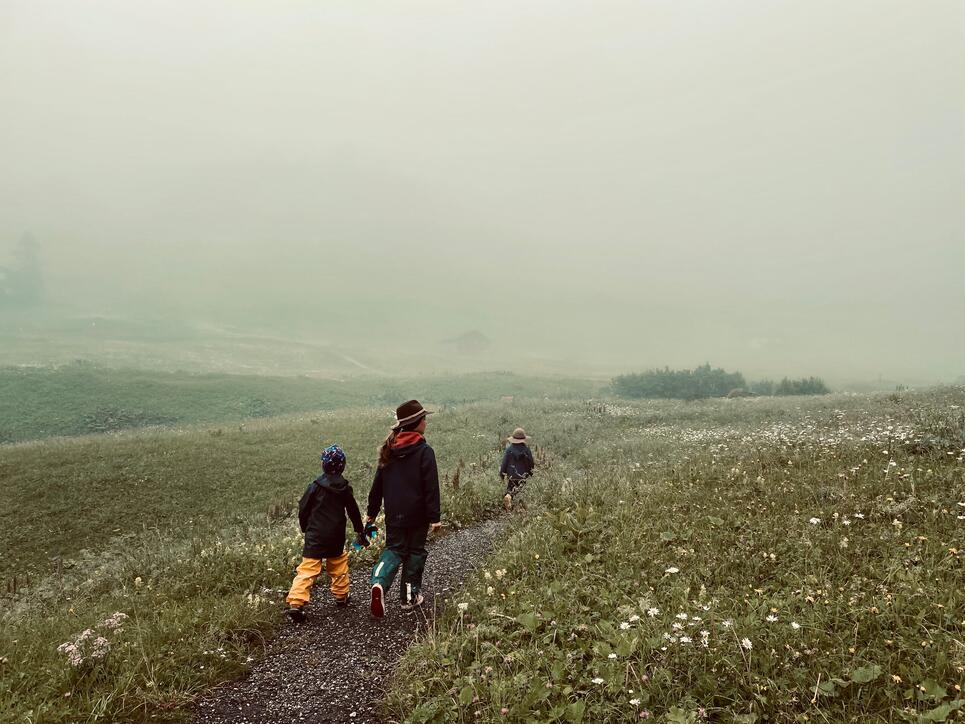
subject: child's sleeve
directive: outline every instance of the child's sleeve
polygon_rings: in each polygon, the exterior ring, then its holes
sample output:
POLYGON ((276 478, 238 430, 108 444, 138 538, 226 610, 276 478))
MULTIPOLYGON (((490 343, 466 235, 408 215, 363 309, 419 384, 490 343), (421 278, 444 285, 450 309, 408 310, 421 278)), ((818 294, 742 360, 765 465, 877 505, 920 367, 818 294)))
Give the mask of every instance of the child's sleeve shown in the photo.
POLYGON ((347 514, 352 523, 354 529, 356 533, 362 533, 364 529, 359 508, 354 497, 354 493, 350 485, 346 492, 346 499, 345 506, 347 514))
POLYGON ((509 450, 508 446, 504 453, 504 454, 499 473, 501 478, 505 478, 508 473, 509 450))
POLYGON ((378 468, 368 496, 367 516, 374 520, 382 507, 383 493, 382 468, 378 468))
POLYGON ((534 456, 531 450, 527 446, 527 462, 528 464, 527 475, 531 475, 535 467, 535 463, 534 456))
POLYGON ((299 522, 302 533, 306 532, 310 514, 311 503, 315 490, 315 483, 313 482, 308 487, 299 502, 299 522))
POLYGON ((437 464, 434 452, 428 445, 422 457, 422 476, 425 494, 426 510, 430 523, 437 523, 441 521, 440 495, 437 464))

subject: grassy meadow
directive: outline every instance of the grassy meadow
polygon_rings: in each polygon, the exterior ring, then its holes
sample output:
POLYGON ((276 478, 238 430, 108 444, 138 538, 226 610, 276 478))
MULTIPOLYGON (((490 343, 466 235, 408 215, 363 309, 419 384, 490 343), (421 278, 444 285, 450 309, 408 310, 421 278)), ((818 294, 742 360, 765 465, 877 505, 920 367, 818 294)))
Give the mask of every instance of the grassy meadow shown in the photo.
POLYGON ((603 405, 570 411, 566 428, 586 430, 586 444, 544 469, 526 490, 526 513, 517 516, 512 534, 427 639, 406 653, 388 704, 389 715, 410 720, 695 721, 944 721, 960 718, 965 702, 965 594, 961 548, 965 523, 965 390, 923 394, 811 398, 793 402, 760 399, 693 404, 603 405))
POLYGON ((362 405, 393 409, 400 401, 412 396, 443 405, 520 395, 557 398, 593 397, 601 384, 583 380, 525 376, 508 373, 481 373, 441 376, 424 376, 415 379, 348 376, 343 379, 302 376, 272 376, 160 371, 124 368, 115 369, 80 361, 55 367, 0 367, 0 443, 20 442, 56 436, 74 436, 114 432, 149 427, 173 427, 210 423, 228 423, 301 412, 331 410, 362 405))
MULTIPOLYGON (((959 716, 965 673, 965 608, 961 555, 965 494, 965 389, 869 396, 628 403, 584 399, 595 392, 578 386, 556 396, 547 381, 530 396, 501 401, 505 383, 476 392, 489 401, 457 403, 458 378, 424 399, 439 403, 428 433, 441 465, 444 521, 454 528, 500 512, 501 487, 496 474, 504 437, 517 424, 532 432, 541 463, 494 554, 432 631, 405 656, 385 707, 388 718, 416 720, 698 721, 941 721, 959 716)), ((190 701, 208 686, 244 672, 281 619, 279 601, 301 549, 293 505, 317 469, 318 449, 335 440, 346 448, 357 498, 366 495, 391 406, 381 401, 234 422, 35 441, 0 447, 0 545, 7 594, 0 606, 0 720, 21 722, 188 718, 190 701)), ((359 566, 378 554, 370 550, 354 558, 359 566)))

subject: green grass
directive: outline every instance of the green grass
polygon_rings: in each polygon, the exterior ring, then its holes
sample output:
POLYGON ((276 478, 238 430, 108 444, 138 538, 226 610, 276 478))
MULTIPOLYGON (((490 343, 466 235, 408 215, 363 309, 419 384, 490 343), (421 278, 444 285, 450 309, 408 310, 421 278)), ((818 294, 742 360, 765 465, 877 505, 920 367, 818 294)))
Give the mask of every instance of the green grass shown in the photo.
POLYGON ((674 722, 713 721, 944 721, 965 706, 965 595, 961 549, 965 510, 965 391, 887 398, 834 398, 830 405, 813 399, 782 408, 770 402, 712 403, 699 407, 706 424, 626 429, 652 414, 653 405, 619 409, 604 440, 594 434, 576 456, 545 469, 526 491, 526 507, 511 536, 440 623, 433 634, 406 654, 389 698, 387 715, 417 721, 625 721, 647 718, 674 722), (947 446, 918 446, 913 439, 933 439, 929 430, 940 430, 947 446), (760 421, 779 412, 779 423, 760 421))
POLYGON ((457 404, 481 400, 499 400, 502 396, 555 397, 593 396, 600 385, 589 381, 521 376, 508 373, 485 373, 400 379, 350 377, 344 380, 217 374, 203 374, 103 368, 83 362, 56 367, 0 367, 0 443, 118 431, 153 426, 181 426, 201 423, 232 422, 299 412, 340 409, 349 406, 380 405, 390 410, 406 398, 415 397, 438 404, 457 404))
MULTIPOLYGON (((389 717, 416 720, 545 720, 624 721, 645 711, 669 721, 692 721, 703 707, 716 720, 890 721, 956 706, 965 668, 961 547, 965 465, 958 451, 965 447, 965 392, 959 389, 920 394, 678 402, 611 403, 537 399, 449 406, 431 419, 429 435, 443 473, 443 517, 453 527, 499 512, 501 489, 496 473, 504 436, 519 423, 535 436, 544 464, 528 488, 503 544, 460 596, 466 610, 452 609, 404 660, 386 705, 389 717), (447 484, 461 461, 460 488, 447 484)), ((0 604, 0 721, 74 721, 186 717, 186 706, 207 686, 242 673, 279 620, 279 601, 301 549, 291 506, 316 472, 318 448, 334 439, 345 445, 358 499, 364 499, 389 408, 382 405, 204 428, 154 430, 0 447, 0 539, 6 575, 31 571, 31 585, 0 604), (56 648, 91 627, 111 645, 105 656, 72 667, 56 648), (129 615, 119 633, 102 625, 115 611, 129 615)), ((366 550, 352 565, 366 565, 378 552, 366 550)))
MULTIPOLYGON (((291 508, 318 468, 317 454, 323 444, 337 439, 348 451, 347 473, 361 502, 368 492, 378 443, 386 432, 389 417, 381 407, 250 422, 242 429, 159 430, 10 446, 3 449, 2 543, 7 587, 30 572, 30 585, 5 601, 0 611, 0 720, 55 721, 184 716, 184 706, 207 686, 242 672, 262 639, 279 621, 279 593, 286 589, 302 543, 291 508), (72 668, 56 647, 72 641, 89 627, 112 643, 108 657, 72 668), (110 634, 98 625, 117 611, 130 616, 121 634, 110 634), (62 567, 51 562, 51 555, 64 557, 62 567)), ((449 407, 433 416, 429 433, 446 482, 461 465, 459 489, 443 484, 444 521, 453 528, 499 511, 501 486, 495 474, 505 437, 515 424, 536 425, 545 408, 561 420, 561 403, 490 404, 477 407, 449 407)), ((354 565, 370 562, 378 551, 366 551, 354 565)))

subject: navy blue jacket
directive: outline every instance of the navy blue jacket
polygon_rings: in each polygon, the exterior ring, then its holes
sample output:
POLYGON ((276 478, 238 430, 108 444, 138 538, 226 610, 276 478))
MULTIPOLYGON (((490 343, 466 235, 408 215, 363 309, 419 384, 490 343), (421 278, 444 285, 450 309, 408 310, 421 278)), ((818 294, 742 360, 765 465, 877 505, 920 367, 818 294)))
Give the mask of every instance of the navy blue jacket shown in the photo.
POLYGON ((508 477, 511 482, 519 482, 531 476, 535 463, 532 453, 527 445, 519 443, 514 443, 507 446, 500 469, 500 477, 508 477))
POLYGON ((341 475, 331 475, 325 473, 309 485, 299 503, 299 523, 305 538, 303 552, 303 556, 309 558, 326 558, 338 556, 344 553, 345 542, 346 512, 351 519, 356 533, 361 533, 363 529, 361 517, 351 486, 341 475))
POLYGON ((391 449, 389 462, 377 471, 368 498, 367 516, 375 519, 384 501, 386 527, 408 527, 423 526, 440 521, 440 497, 437 465, 434 450, 421 438, 417 443, 391 449))

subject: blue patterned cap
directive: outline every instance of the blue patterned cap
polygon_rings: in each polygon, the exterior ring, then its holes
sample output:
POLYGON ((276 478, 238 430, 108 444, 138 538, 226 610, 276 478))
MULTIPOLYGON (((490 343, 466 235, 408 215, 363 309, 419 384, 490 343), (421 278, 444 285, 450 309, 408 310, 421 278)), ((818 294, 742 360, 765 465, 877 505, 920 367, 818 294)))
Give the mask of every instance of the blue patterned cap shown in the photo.
POLYGON ((346 464, 346 457, 344 452, 337 444, 333 444, 325 449, 321 456, 323 470, 327 473, 334 474, 339 474, 343 472, 346 464))

